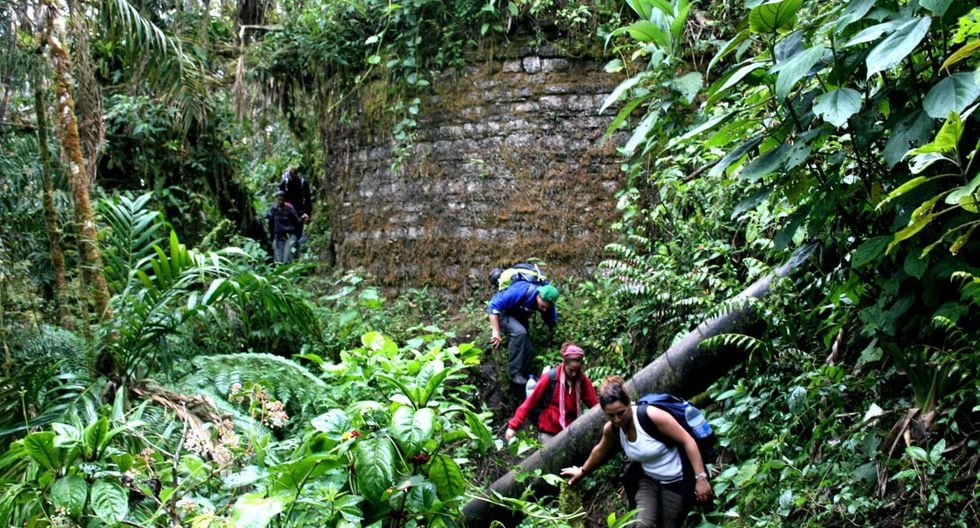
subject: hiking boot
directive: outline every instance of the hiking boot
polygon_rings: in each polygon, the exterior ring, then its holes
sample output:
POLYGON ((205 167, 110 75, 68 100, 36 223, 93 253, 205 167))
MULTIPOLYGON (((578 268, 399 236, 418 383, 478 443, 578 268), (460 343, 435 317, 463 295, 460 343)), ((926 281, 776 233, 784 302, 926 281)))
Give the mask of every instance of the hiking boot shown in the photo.
POLYGON ((517 373, 512 376, 511 381, 514 385, 525 386, 528 380, 528 378, 521 373, 517 373))

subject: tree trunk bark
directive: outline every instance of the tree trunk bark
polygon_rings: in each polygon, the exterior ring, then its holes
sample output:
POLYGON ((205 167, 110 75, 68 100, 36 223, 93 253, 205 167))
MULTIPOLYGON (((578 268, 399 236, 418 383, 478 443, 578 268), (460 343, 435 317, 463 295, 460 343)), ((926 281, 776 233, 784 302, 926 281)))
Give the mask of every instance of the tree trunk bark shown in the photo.
MULTIPOLYGON (((808 259, 815 249, 814 244, 798 249, 789 260, 770 274, 758 280, 733 299, 737 308, 705 321, 646 367, 634 375, 625 385, 634 400, 640 395, 652 392, 666 392, 688 398, 701 392, 747 357, 744 352, 718 349, 699 351, 698 346, 703 340, 734 330, 752 319, 753 311, 751 304, 738 304, 739 299, 760 298, 767 294, 774 280, 786 276, 808 259)), ((575 421, 545 446, 520 463, 521 469, 526 472, 540 470, 545 473, 558 474, 562 468, 582 463, 598 441, 606 417, 597 406, 575 421)), ((467 528, 488 526, 491 520, 509 518, 513 514, 490 502, 494 493, 507 497, 515 497, 524 491, 525 484, 517 483, 515 471, 511 471, 493 483, 485 494, 489 500, 478 498, 470 500, 461 511, 467 528)), ((540 491, 546 487, 539 478, 535 486, 540 491)))
POLYGON ((90 63, 88 22, 79 0, 71 0, 67 3, 69 10, 69 29, 71 36, 73 61, 71 65, 73 69, 75 82, 74 97, 76 117, 78 121, 79 136, 83 155, 86 160, 86 170, 89 186, 95 182, 100 157, 105 137, 105 129, 103 115, 102 95, 90 63))
POLYGON ((35 106, 37 125, 37 134, 43 186, 43 208, 45 220, 45 224, 50 246, 50 255, 54 276, 54 294, 59 316, 59 325, 70 330, 73 326, 69 314, 67 302, 67 285, 65 277, 65 259, 61 248, 62 240, 61 231, 58 224, 58 215, 54 200, 54 191, 51 171, 50 152, 48 146, 46 107, 43 90, 43 82, 41 75, 35 74, 34 78, 35 98, 35 106))
POLYGON ((103 266, 97 238, 97 231, 88 191, 88 177, 82 152, 72 96, 71 77, 71 62, 68 54, 59 37, 55 33, 55 19, 57 15, 57 6, 53 0, 46 0, 45 36, 50 50, 56 93, 57 118, 60 126, 62 147, 68 159, 69 174, 72 190, 75 220, 78 225, 80 250, 83 260, 82 269, 98 318, 112 317, 109 302, 110 295, 103 271, 103 266))

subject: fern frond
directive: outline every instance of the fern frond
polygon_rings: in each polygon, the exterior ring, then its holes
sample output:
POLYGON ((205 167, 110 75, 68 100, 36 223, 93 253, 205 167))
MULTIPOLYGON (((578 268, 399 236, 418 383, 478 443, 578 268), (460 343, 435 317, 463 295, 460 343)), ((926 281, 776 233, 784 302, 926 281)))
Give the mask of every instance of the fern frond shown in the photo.
POLYGON ((766 343, 757 338, 743 334, 733 333, 726 333, 717 335, 704 340, 698 346, 709 349, 722 347, 723 348, 731 348, 743 351, 751 354, 767 348, 766 343))
POLYGON ((332 403, 334 398, 329 386, 303 366, 289 359, 270 354, 258 353, 238 353, 225 355, 201 356, 193 359, 194 373, 181 383, 184 388, 210 395, 219 401, 227 401, 227 395, 232 385, 238 383, 243 385, 249 382, 261 384, 289 407, 293 414, 303 414, 324 409, 332 403))

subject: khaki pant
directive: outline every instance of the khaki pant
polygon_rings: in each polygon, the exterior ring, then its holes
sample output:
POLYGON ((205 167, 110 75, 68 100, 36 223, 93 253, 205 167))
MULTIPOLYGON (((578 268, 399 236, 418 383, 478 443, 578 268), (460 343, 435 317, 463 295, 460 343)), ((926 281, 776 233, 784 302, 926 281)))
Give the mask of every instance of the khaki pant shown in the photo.
POLYGON ((683 485, 680 481, 669 484, 663 484, 644 475, 639 481, 635 499, 639 512, 636 518, 639 522, 638 526, 642 528, 678 528, 682 526, 688 512, 683 496, 683 485))

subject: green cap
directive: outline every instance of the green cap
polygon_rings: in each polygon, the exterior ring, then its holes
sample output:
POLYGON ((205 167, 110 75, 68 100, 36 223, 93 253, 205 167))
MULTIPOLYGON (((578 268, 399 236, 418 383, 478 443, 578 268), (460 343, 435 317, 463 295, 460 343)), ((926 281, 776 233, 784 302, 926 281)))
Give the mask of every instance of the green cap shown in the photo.
POLYGON ((555 303, 559 297, 559 293, 555 286, 550 284, 546 284, 538 288, 537 293, 541 295, 542 299, 550 303, 555 303))

